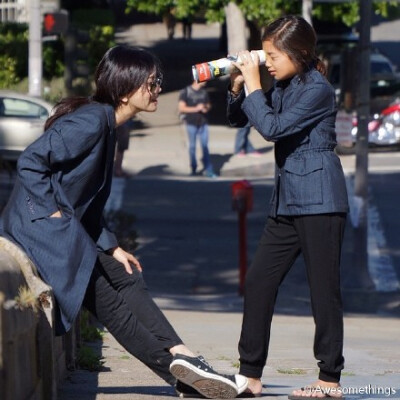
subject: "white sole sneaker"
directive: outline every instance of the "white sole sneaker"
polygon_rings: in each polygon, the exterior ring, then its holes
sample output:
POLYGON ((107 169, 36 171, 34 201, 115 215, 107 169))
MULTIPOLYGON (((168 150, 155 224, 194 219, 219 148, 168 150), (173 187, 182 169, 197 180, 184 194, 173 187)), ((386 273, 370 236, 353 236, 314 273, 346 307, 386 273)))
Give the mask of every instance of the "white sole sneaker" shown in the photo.
MULTIPOLYGON (((234 398, 239 394, 239 390, 236 384, 228 378, 225 377, 216 373, 210 368, 210 372, 197 367, 191 363, 183 359, 175 359, 170 365, 170 371, 177 379, 193 388, 207 398, 214 399, 230 399, 234 398)), ((247 378, 240 376, 239 382, 240 381, 241 386, 240 388, 243 392, 247 386, 247 378)), ((235 381, 238 380, 235 375, 235 381)))

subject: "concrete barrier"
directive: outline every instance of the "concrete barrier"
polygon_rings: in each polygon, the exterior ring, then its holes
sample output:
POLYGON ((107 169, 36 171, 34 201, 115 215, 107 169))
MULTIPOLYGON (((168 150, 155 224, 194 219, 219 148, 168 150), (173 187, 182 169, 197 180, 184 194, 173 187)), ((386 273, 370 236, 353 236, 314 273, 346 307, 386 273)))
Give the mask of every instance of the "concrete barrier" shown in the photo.
POLYGON ((51 288, 42 281, 38 275, 35 266, 22 250, 16 245, 4 238, 0 237, 0 400, 53 400, 57 398, 57 385, 65 376, 67 370, 75 368, 78 329, 74 328, 66 335, 62 337, 54 337, 54 300, 51 288))

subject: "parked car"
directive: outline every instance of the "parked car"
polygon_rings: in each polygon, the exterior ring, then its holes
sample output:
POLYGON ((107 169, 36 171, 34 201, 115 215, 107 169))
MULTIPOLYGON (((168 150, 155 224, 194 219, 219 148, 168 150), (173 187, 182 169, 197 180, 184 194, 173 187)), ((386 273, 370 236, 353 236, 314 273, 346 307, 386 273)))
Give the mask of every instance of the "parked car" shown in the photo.
MULTIPOLYGON (((400 97, 391 104, 373 117, 368 123, 369 139, 369 147, 387 147, 392 146, 400 148, 400 97)), ((354 152, 357 134, 358 130, 357 125, 357 117, 355 113, 352 114, 352 122, 351 135, 345 139, 351 139, 341 142, 338 136, 338 143, 337 152, 343 154, 354 152)))
MULTIPOLYGON (((395 67, 389 58, 378 52, 371 52, 370 57, 370 104, 371 114, 378 113, 384 108, 388 106, 396 94, 400 94, 400 77, 397 72, 395 67)), ((335 89, 336 98, 339 104, 341 93, 341 58, 340 54, 333 54, 328 60, 328 70, 327 77, 329 81, 335 89)), ((357 72, 354 72, 354 80, 357 80, 357 72)))
POLYGON ((0 157, 4 160, 16 161, 23 150, 43 133, 44 124, 51 112, 53 106, 49 103, 41 99, 11 91, 5 90, 0 90, 0 157))

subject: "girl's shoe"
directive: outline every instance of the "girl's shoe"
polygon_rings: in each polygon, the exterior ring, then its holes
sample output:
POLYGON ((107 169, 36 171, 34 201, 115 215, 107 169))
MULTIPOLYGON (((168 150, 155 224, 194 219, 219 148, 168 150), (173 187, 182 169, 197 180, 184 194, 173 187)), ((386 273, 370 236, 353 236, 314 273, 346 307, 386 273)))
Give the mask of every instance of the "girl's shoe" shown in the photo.
POLYGON ((236 397, 247 389, 247 378, 241 375, 223 375, 216 372, 205 360, 203 356, 195 357, 190 357, 180 354, 176 354, 170 366, 170 372, 180 381, 196 390, 200 394, 207 398, 231 399, 236 397))

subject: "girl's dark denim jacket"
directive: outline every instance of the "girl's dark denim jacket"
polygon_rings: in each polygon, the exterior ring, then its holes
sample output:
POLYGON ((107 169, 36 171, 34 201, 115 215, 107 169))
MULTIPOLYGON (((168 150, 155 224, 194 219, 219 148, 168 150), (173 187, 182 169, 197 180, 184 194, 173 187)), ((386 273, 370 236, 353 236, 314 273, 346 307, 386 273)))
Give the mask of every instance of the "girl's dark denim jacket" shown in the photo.
POLYGON ((273 86, 265 95, 262 90, 257 90, 245 97, 244 91, 235 99, 228 91, 228 120, 233 127, 243 127, 248 121, 267 141, 275 142, 275 185, 271 201, 270 216, 284 215, 289 216, 334 213, 344 213, 348 211, 348 200, 344 175, 340 161, 334 150, 336 143, 335 124, 336 108, 333 88, 317 70, 311 69, 302 77, 297 75, 289 80, 275 82, 273 86))

